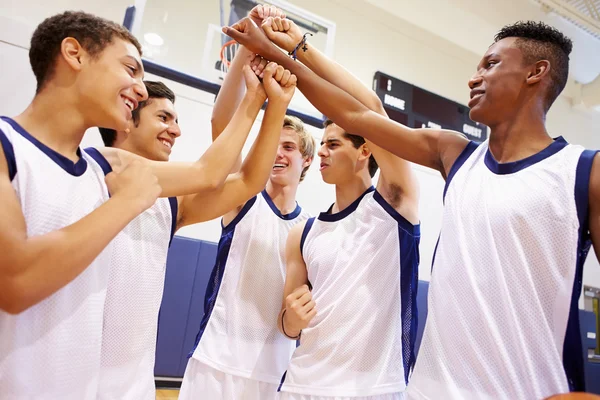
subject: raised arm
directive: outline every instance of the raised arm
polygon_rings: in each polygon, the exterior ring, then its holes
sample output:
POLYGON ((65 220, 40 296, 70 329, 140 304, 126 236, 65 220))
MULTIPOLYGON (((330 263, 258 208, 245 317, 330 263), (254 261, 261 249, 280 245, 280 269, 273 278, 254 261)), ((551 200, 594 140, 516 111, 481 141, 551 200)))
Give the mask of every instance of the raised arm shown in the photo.
MULTIPOLYGON (((400 158, 367 140, 368 145, 380 168, 380 178, 376 187, 391 205, 402 211, 403 215, 410 218, 414 222, 418 222, 418 202, 419 192, 418 183, 409 162, 400 158)), ((366 86, 356 77, 342 66, 329 58, 307 42, 305 51, 298 51, 298 60, 322 78, 343 90, 374 112, 386 117, 387 115, 381 102, 376 93, 366 86)), ((277 17, 267 19, 262 27, 271 41, 289 52, 302 40, 303 34, 293 21, 277 17)))
POLYGON ((0 147, 0 227, 0 301, 0 309, 8 313, 17 314, 40 302, 66 285, 83 272, 110 242, 130 221, 154 203, 160 191, 160 187, 149 169, 136 162, 118 175, 114 173, 109 174, 106 179, 113 196, 91 213, 73 224, 58 230, 41 235, 28 236, 26 224, 19 202, 8 175, 8 168, 1 145, 0 147))
POLYGON ((278 325, 280 332, 291 339, 295 339, 299 338, 302 329, 306 328, 317 312, 315 305, 309 286, 306 266, 300 248, 302 235, 306 222, 302 222, 295 225, 290 231, 286 243, 286 277, 283 296, 282 309, 278 318, 278 325))
POLYGON ((197 161, 192 163, 178 162, 161 162, 147 160, 141 157, 120 149, 106 147, 98 149, 108 161, 114 171, 118 171, 133 161, 138 160, 150 166, 157 177, 162 190, 161 197, 179 196, 217 189, 222 186, 242 150, 243 146, 253 124, 266 98, 263 90, 248 90, 230 122, 223 132, 197 161))
POLYGON ((350 95, 315 74, 302 64, 291 59, 274 45, 260 28, 246 17, 231 27, 223 27, 224 32, 252 51, 283 66, 297 76, 298 80, 297 86, 317 109, 347 131, 362 136, 383 148, 406 160, 439 170, 445 176, 458 156, 469 142, 463 135, 453 131, 426 129, 412 129, 373 112, 350 95))
MULTIPOLYGON (((212 132, 212 139, 215 141, 228 125, 232 119, 234 112, 239 105, 243 97, 245 90, 243 66, 253 59, 254 54, 241 45, 236 52, 215 101, 211 118, 212 132)), ((274 7, 267 5, 257 5, 251 11, 249 15, 259 26, 265 18, 272 17, 284 17, 284 13, 274 7)), ((230 172, 237 172, 241 165, 242 158, 240 153, 230 172)))
MULTIPOLYGON (((262 85, 247 64, 244 68, 245 81, 252 81, 251 86, 264 86, 268 99, 268 103, 258 136, 243 164, 239 172, 230 175, 223 186, 217 190, 200 193, 184 197, 181 202, 181 212, 178 227, 205 221, 218 217, 242 205, 264 188, 272 169, 280 137, 280 133, 287 107, 293 95, 297 78, 273 62, 266 66, 262 85)), ((224 226, 231 220, 224 217, 224 226)))

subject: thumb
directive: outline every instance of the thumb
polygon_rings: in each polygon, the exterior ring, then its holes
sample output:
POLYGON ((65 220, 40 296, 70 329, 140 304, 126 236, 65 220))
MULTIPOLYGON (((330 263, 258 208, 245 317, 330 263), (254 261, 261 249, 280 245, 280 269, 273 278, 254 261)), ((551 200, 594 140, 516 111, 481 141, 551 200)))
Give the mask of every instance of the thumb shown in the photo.
POLYGON ((250 67, 247 63, 243 67, 243 73, 246 83, 250 83, 255 81, 257 78, 255 73, 250 67))
POLYGON ((239 43, 243 43, 242 42, 244 36, 243 33, 236 29, 235 30, 237 24, 229 28, 228 26, 222 28, 222 32, 228 36, 235 40, 239 43))

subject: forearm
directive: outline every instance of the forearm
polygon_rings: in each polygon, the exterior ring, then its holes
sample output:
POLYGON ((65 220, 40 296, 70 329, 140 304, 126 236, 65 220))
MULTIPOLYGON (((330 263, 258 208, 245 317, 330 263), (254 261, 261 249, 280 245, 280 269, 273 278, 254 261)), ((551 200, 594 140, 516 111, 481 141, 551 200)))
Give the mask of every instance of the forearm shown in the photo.
POLYGON ((194 163, 151 162, 153 172, 157 177, 162 188, 161 197, 177 196, 197 193, 208 190, 213 190, 221 186, 224 182, 242 151, 244 144, 261 107, 264 102, 263 98, 246 95, 231 120, 221 135, 215 140, 198 161, 194 163))
POLYGON ((252 53, 243 46, 240 46, 237 51, 228 70, 226 77, 220 89, 216 99, 212 114, 211 122, 212 126, 212 137, 214 141, 222 133, 229 123, 233 116, 235 111, 241 102, 245 91, 244 78, 242 68, 246 61, 251 57, 252 53))
POLYGON ((248 186, 252 189, 251 192, 259 191, 266 183, 273 167, 273 163, 275 159, 283 122, 287 108, 285 103, 280 102, 276 100, 271 100, 266 109, 258 136, 245 160, 241 169, 242 178, 248 186))
POLYGON ((279 50, 275 49, 266 57, 287 69, 298 78, 297 86, 311 103, 322 113, 334 121, 345 130, 352 131, 351 127, 356 119, 369 112, 368 108, 363 105, 347 93, 325 80, 320 78, 314 73, 301 63, 295 61, 279 50))
POLYGON ((307 51, 298 51, 298 59, 312 71, 320 77, 346 92, 359 101, 368 108, 380 114, 386 115, 381 102, 375 93, 341 65, 327 57, 316 48, 307 43, 307 51))
MULTIPOLYGON (((124 199, 113 197, 94 211, 79 221, 62 229, 45 234, 24 239, 11 250, 12 255, 5 258, 1 269, 2 273, 3 290, 1 295, 3 307, 9 312, 18 313, 36 304, 65 286, 85 270, 127 224, 141 212, 124 199)), ((108 268, 108 265, 103 265, 99 268, 108 268)))

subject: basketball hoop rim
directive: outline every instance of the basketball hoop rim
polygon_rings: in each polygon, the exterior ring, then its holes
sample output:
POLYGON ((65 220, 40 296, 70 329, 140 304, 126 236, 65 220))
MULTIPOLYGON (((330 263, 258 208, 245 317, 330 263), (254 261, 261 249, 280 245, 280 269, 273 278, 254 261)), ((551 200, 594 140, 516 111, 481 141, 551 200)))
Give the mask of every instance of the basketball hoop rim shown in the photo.
POLYGON ((224 54, 226 49, 230 46, 235 45, 239 45, 236 41, 232 39, 225 43, 221 48, 220 52, 220 56, 221 62, 225 65, 226 69, 230 67, 231 63, 230 61, 226 60, 224 54))

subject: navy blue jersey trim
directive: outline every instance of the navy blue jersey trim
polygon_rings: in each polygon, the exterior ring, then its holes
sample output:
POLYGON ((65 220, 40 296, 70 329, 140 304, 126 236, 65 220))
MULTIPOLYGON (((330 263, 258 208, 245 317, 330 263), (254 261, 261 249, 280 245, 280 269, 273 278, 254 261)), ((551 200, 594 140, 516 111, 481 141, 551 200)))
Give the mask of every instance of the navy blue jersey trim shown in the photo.
POLYGON ((8 168, 9 178, 11 182, 14 178, 17 172, 16 159, 15 160, 14 150, 12 144, 2 130, 0 130, 0 144, 3 148, 3 151, 7 162, 8 168))

